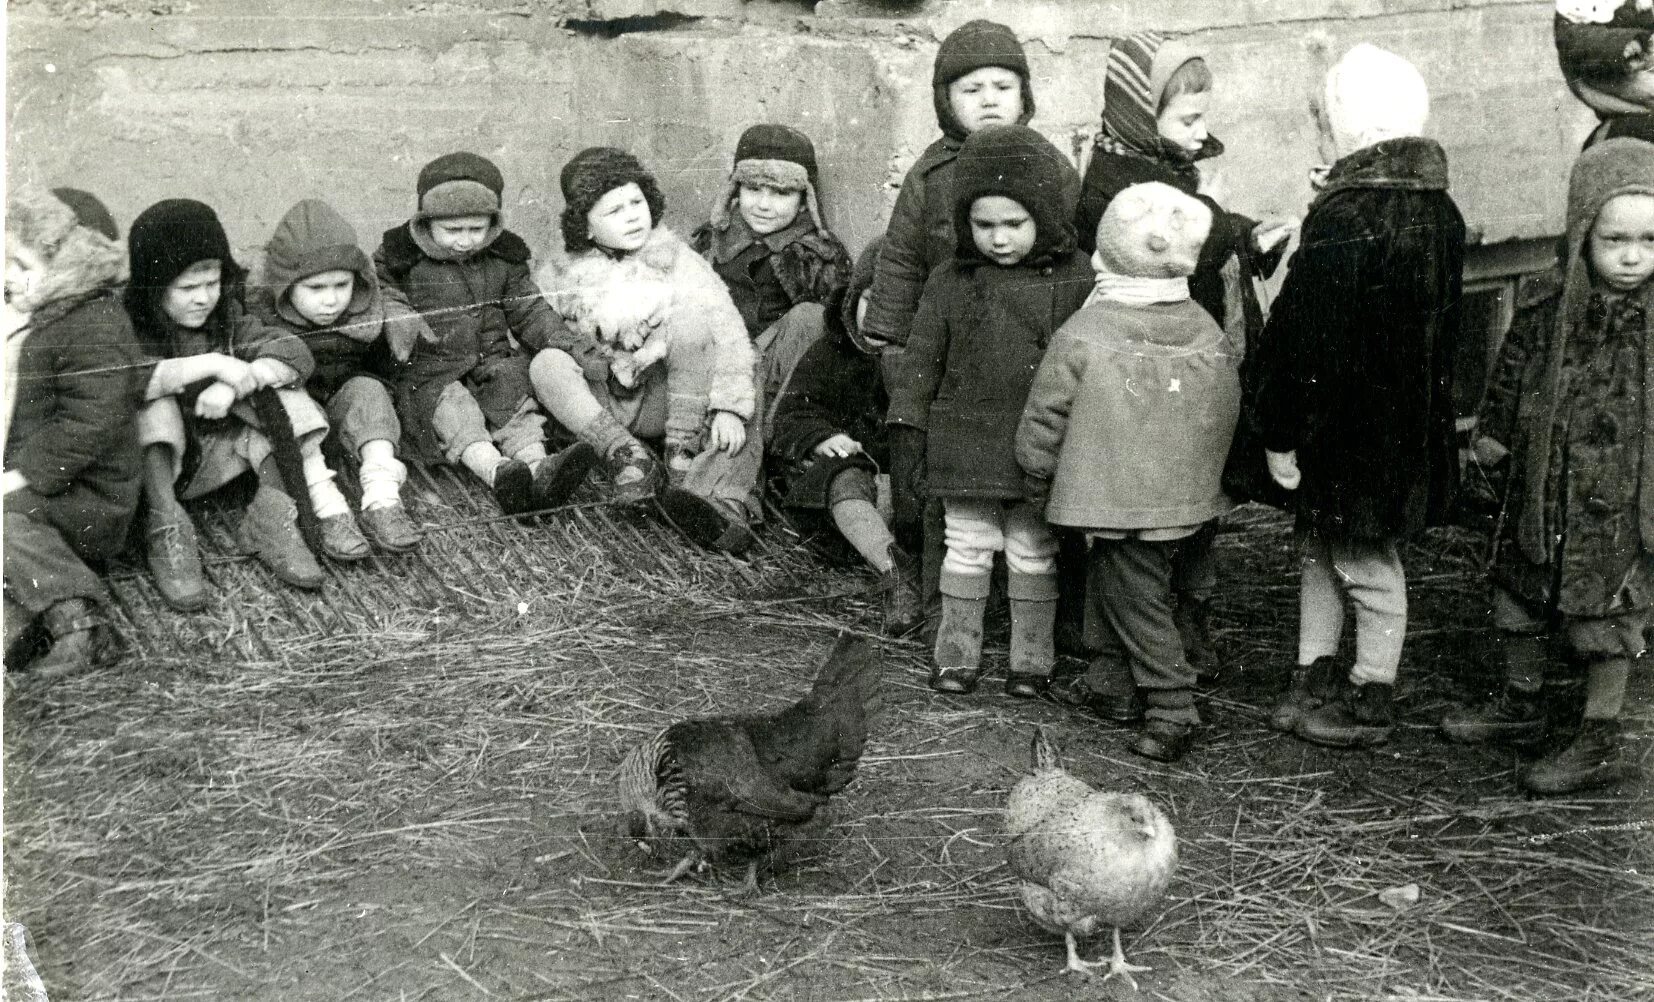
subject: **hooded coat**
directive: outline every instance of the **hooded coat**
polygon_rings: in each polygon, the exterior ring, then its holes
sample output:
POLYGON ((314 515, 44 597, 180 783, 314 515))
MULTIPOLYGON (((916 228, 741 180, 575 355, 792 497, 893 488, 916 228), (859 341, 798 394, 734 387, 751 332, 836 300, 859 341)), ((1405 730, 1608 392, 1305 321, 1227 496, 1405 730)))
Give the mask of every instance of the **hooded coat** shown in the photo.
POLYGON ((1654 561, 1647 543, 1654 538, 1654 414, 1647 405, 1648 386, 1654 385, 1654 280, 1623 296, 1606 296, 1594 282, 1584 244, 1604 205, 1619 194, 1654 194, 1654 143, 1614 138, 1590 148, 1576 162, 1570 183, 1565 271, 1562 286, 1519 312, 1508 335, 1484 406, 1486 434, 1511 446, 1512 458, 1494 568, 1495 579, 1525 599, 1575 616, 1602 616, 1654 606, 1654 561))
POLYGON ((1093 271, 1086 257, 1076 249, 1073 228, 1073 170, 1059 151, 1035 131, 1024 126, 992 126, 973 134, 960 151, 952 214, 957 246, 952 260, 936 270, 926 284, 907 347, 898 369, 887 422, 926 431, 926 486, 932 496, 1011 500, 1024 496, 1023 478, 1014 449, 1017 427, 1032 381, 1054 332, 1083 304, 1093 288, 1093 271), (1019 263, 1005 268, 988 260, 976 249, 970 228, 970 204, 983 195, 1003 195, 1022 205, 1035 220, 1035 245, 1019 263))
POLYGON ((371 260, 358 244, 355 230, 328 203, 310 198, 294 205, 278 224, 267 247, 264 282, 251 298, 250 309, 267 325, 303 338, 315 360, 315 368, 304 387, 317 400, 326 401, 350 378, 365 375, 392 386, 400 364, 406 362, 416 342, 430 339, 429 330, 418 315, 382 296, 371 260), (352 298, 343 313, 328 326, 320 329, 300 314, 289 297, 294 284, 310 276, 333 270, 351 271, 355 278, 352 298))
POLYGON ((1448 191, 1447 159, 1439 144, 1409 136, 1365 146, 1335 163, 1305 218, 1297 250, 1251 364, 1257 420, 1265 449, 1296 453, 1302 481, 1290 497, 1301 529, 1314 529, 1333 541, 1393 541, 1442 520, 1456 487, 1458 469, 1451 381, 1455 346, 1459 335, 1465 225, 1448 191))
POLYGON ((10 198, 9 232, 49 258, 46 277, 25 307, 32 311, 27 325, 9 337, 23 340, 15 371, 15 395, 3 405, 12 409, 5 440, 4 466, 25 476, 29 486, 6 497, 6 507, 24 506, 44 516, 81 555, 96 560, 120 551, 139 498, 142 453, 137 444, 135 417, 149 373, 117 294, 128 268, 121 245, 76 222, 72 210, 43 192, 22 188, 10 198))
POLYGON ((906 344, 925 284, 932 271, 952 257, 955 241, 952 184, 954 165, 967 134, 951 110, 947 89, 953 81, 983 67, 999 66, 1017 73, 1021 81, 1022 113, 1016 123, 1025 126, 1035 113, 1035 101, 1025 54, 1009 27, 978 19, 962 25, 941 41, 933 73, 933 105, 943 135, 927 147, 905 176, 885 232, 872 293, 862 326, 865 335, 896 345, 906 344))

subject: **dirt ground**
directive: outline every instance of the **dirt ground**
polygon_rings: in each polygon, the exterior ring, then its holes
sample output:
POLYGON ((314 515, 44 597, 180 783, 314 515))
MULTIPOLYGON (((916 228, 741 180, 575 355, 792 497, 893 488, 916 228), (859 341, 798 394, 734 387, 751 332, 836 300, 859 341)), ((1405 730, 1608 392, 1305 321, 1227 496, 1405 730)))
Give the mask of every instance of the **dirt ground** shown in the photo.
MULTIPOLYGON (((5 860, 8 918, 25 924, 53 1000, 104 999, 936 1000, 987 999, 1325 1000, 1630 999, 1654 996, 1654 857, 1648 780, 1564 800, 1530 800, 1514 791, 1515 752, 1444 744, 1432 724, 1451 702, 1491 688, 1498 667, 1485 626, 1476 535, 1448 529, 1407 550, 1414 608, 1396 739, 1377 752, 1330 752, 1270 732, 1262 723, 1291 654, 1296 608, 1290 533, 1278 517, 1246 509, 1222 537, 1217 626, 1232 669, 1204 698, 1206 743, 1175 767, 1148 763, 1125 752, 1126 731, 1063 707, 1009 700, 991 682, 973 697, 938 698, 923 687, 923 651, 911 642, 888 643, 887 700, 856 783, 834 805, 833 826, 748 896, 723 872, 658 886, 671 860, 648 860, 614 830, 612 771, 628 746, 684 715, 776 707, 802 693, 839 626, 876 632, 866 575, 811 562, 778 531, 750 563, 690 552, 648 516, 581 508, 526 527, 496 520, 454 484, 427 481, 414 509, 434 529, 422 555, 341 571, 320 598, 293 597, 244 560, 214 558, 215 606, 196 618, 166 613, 135 568, 117 568, 115 588, 136 643, 126 664, 37 692, 20 675, 5 704, 5 860), (1039 723, 1062 744, 1073 772, 1103 788, 1144 791, 1173 817, 1183 860, 1163 909, 1125 937, 1142 989, 1062 973, 1062 943, 1029 922, 1006 870, 1000 811, 1039 723), (1417 884, 1416 903, 1390 908, 1378 893, 1417 884)), ((1633 686, 1632 747, 1648 772, 1651 685, 1645 673, 1633 686)), ((1003 666, 1003 617, 990 624, 991 664, 1003 666)), ((1578 690, 1556 690, 1559 716, 1578 690)))

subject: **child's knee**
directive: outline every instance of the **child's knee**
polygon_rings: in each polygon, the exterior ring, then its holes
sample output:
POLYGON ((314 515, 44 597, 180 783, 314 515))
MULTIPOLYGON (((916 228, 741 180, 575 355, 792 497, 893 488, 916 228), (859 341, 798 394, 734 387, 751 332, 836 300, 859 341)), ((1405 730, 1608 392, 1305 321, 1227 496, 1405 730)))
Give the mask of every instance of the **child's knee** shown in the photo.
POLYGON ((176 396, 165 396, 145 404, 137 413, 136 423, 140 446, 163 445, 170 447, 177 456, 182 456, 186 443, 184 420, 176 396))
POLYGON ((557 390, 564 390, 577 384, 584 385, 585 375, 579 363, 569 353, 553 348, 546 348, 535 354, 530 363, 529 372, 531 383, 538 389, 543 386, 557 390))

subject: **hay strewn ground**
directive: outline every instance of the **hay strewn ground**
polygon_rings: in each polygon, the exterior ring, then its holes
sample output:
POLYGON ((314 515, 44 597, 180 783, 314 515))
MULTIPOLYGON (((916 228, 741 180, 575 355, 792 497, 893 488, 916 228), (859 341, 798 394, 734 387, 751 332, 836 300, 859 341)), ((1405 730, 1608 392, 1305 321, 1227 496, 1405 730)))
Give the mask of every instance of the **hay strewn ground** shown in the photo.
MULTIPOLYGON (((1211 742, 1177 767, 1156 767, 1124 752, 1124 732, 1057 706, 1014 703, 989 686, 973 698, 935 698, 923 688, 923 652, 908 642, 889 645, 890 699, 863 770, 822 844, 746 899, 728 877, 655 887, 663 868, 610 834, 608 776, 628 744, 681 715, 776 705, 801 693, 838 626, 876 631, 865 575, 814 565, 777 531, 751 563, 691 552, 648 516, 587 505, 531 525, 490 518, 487 504, 446 478, 415 486, 415 515, 443 525, 420 555, 339 571, 320 599, 290 593, 249 562, 226 557, 212 564, 219 597, 207 614, 183 618, 164 610, 143 578, 122 570, 116 588, 138 640, 130 663, 35 694, 22 687, 5 706, 8 915, 28 925, 54 999, 1048 999, 1133 997, 1123 985, 1078 982, 1061 973, 1061 945, 1020 914, 1004 864, 999 808, 1025 761, 1031 725, 1050 727, 1078 774, 1100 785, 1144 790, 1173 814, 1185 859, 1163 914, 1127 939, 1132 959, 1155 966, 1138 998, 1166 1000, 1329 999, 1628 999, 1654 995, 1654 849, 1647 782, 1576 799, 1533 802, 1513 793, 1511 752, 1449 747, 1430 732, 1442 708, 1493 680, 1472 534, 1446 530, 1408 552, 1416 622, 1402 694, 1407 726, 1389 749, 1340 755, 1271 734, 1262 724, 1292 638, 1296 605, 1289 536, 1280 519, 1247 509, 1224 535, 1220 635, 1238 667, 1206 700, 1211 742), (1378 893, 1417 883, 1418 903, 1397 912, 1378 893)), ((1649 764, 1649 679, 1638 680, 1635 748, 1649 764)))

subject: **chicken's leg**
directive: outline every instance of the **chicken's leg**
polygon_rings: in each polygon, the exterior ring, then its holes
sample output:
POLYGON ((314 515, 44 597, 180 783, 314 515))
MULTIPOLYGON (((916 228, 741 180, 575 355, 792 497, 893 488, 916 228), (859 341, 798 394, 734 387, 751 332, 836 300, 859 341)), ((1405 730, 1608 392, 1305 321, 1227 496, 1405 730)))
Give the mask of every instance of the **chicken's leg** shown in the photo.
POLYGON ((1090 962, 1082 960, 1078 955, 1076 938, 1074 932, 1070 931, 1065 933, 1067 949, 1067 971, 1089 975, 1092 968, 1097 967, 1109 966, 1110 961, 1098 961, 1090 962))
POLYGON ((671 884, 690 871, 704 864, 698 852, 691 852, 678 862, 668 876, 661 882, 663 886, 671 884))
POLYGON ((1132 972, 1148 972, 1153 970, 1149 967, 1128 964, 1122 950, 1119 927, 1115 926, 1113 930, 1113 957, 1108 961, 1099 963, 1095 966, 1108 966, 1109 970, 1104 976, 1103 981, 1117 974, 1122 976, 1131 986, 1134 991, 1138 990, 1138 985, 1132 976, 1132 972))

